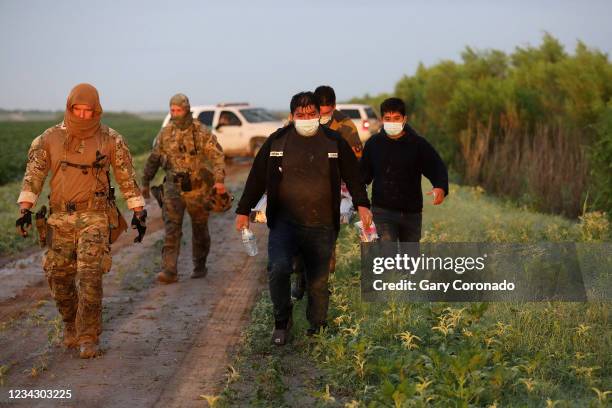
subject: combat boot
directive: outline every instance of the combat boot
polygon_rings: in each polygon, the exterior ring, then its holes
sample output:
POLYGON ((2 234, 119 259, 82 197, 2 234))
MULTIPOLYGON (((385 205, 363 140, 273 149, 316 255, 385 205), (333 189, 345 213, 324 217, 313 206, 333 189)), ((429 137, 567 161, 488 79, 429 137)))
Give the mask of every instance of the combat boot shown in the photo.
POLYGON ((82 343, 81 343, 79 348, 80 352, 79 356, 83 359, 87 359, 96 357, 99 353, 98 348, 96 343, 92 341, 86 341, 82 343))
POLYGON ((77 348, 78 342, 76 335, 76 331, 75 324, 76 323, 72 322, 70 323, 65 323, 64 325, 63 340, 63 346, 69 349, 72 348, 77 348))
POLYGON ((164 271, 157 273, 157 280, 161 283, 166 284, 170 284, 174 283, 178 281, 178 277, 177 274, 171 275, 167 273, 164 271))

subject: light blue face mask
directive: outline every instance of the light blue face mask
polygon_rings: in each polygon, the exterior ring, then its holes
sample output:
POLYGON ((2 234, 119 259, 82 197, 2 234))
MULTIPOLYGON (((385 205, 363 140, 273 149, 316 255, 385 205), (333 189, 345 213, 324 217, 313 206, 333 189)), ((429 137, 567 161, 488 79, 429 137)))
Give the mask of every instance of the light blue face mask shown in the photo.
POLYGON ((390 136, 395 136, 399 135, 402 131, 404 126, 404 122, 383 122, 383 127, 386 133, 390 136))

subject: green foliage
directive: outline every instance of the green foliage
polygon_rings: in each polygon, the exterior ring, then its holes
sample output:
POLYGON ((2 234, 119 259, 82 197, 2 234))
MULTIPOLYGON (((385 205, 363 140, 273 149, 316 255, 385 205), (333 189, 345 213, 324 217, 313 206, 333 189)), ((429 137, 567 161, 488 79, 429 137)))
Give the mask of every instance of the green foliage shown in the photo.
POLYGON ((608 210, 612 208, 612 103, 609 103, 606 109, 599 120, 596 126, 597 138, 591 149, 592 164, 591 171, 593 179, 593 186, 592 195, 594 202, 594 207, 608 210))
POLYGON ((53 125, 53 122, 4 122, 0 124, 0 140, 2 144, 0 151, 0 185, 8 182, 17 180, 24 173, 27 154, 31 141, 45 129, 53 125))
MULTIPOLYGON (((559 41, 549 34, 545 34, 539 46, 518 47, 510 54, 495 50, 477 50, 467 47, 463 53, 461 62, 443 61, 430 67, 420 64, 413 76, 406 75, 397 82, 394 94, 406 101, 413 126, 432 141, 450 167, 462 176, 466 183, 482 185, 492 192, 531 204, 538 209, 577 217, 589 191, 592 200, 589 204, 610 214, 612 210, 612 184, 610 177, 612 121, 610 111, 612 92, 612 67, 607 54, 578 42, 573 54, 567 53, 559 41), (535 165, 505 166, 515 158, 524 156, 543 157, 546 162, 554 162, 554 167, 545 173, 535 165), (582 169, 590 168, 588 179, 580 177, 559 183, 555 174, 556 169, 565 176, 576 164, 582 169), (590 145, 590 155, 580 159, 565 160, 561 155, 583 150, 590 145), (555 141, 544 151, 537 146, 543 133, 555 141), (500 187, 499 179, 516 179, 512 189, 500 187), (481 144, 480 153, 466 147, 466 143, 481 144), (554 190, 540 194, 541 185, 553 185, 554 190), (555 151, 557 142, 568 148, 562 152, 555 151), (485 166, 495 156, 495 166, 485 166), (477 131, 484 128, 489 132, 477 131)), ((354 99, 361 102, 378 105, 387 94, 354 99)))
MULTIPOLYGON (((574 303, 399 303, 392 300, 382 303, 365 303, 361 301, 359 241, 354 228, 344 226, 341 230, 336 251, 336 271, 330 278, 329 327, 309 341, 301 337, 306 300, 299 301, 294 308, 294 318, 300 322, 293 332, 296 338, 286 346, 272 350, 291 368, 293 360, 307 354, 305 361, 315 361, 319 381, 308 385, 317 398, 329 405, 342 406, 338 400, 343 397, 346 407, 477 407, 608 406, 612 387, 609 318, 609 304, 604 302, 574 303)), ((450 185, 451 194, 441 207, 425 202, 422 242, 488 242, 593 241, 610 240, 610 226, 600 212, 585 213, 577 223, 559 216, 537 213, 490 196, 480 187, 450 185)), ((266 295, 257 303, 240 357, 247 362, 261 362, 257 373, 266 374, 275 368, 274 360, 261 353, 270 349, 268 342, 272 325, 270 301, 266 295)), ((275 393, 259 393, 262 383, 249 386, 251 380, 244 377, 227 388, 224 394, 231 395, 247 386, 262 406, 282 406, 275 393)), ((296 393, 295 385, 290 382, 291 373, 283 372, 281 377, 285 385, 285 396, 296 393)), ((275 390, 276 375, 265 377, 266 390, 275 390)), ((290 406, 311 406, 307 404, 294 404, 290 406)))
MULTIPOLYGON (((343 228, 338 242, 336 271, 331 280, 330 328, 318 337, 310 352, 329 378, 331 387, 369 407, 454 406, 549 406, 555 402, 561 406, 595 406, 608 398, 605 394, 612 382, 610 374, 610 335, 608 327, 609 305, 604 303, 398 303, 391 300, 385 303, 362 303, 360 297, 359 243, 353 229, 343 228)), ((451 185, 452 194, 443 206, 435 207, 426 203, 423 241, 434 242, 526 242, 570 240, 589 241, 595 237, 609 239, 610 229, 600 232, 601 214, 590 214, 577 224, 557 216, 549 216, 514 207, 487 196, 481 189, 451 185)))

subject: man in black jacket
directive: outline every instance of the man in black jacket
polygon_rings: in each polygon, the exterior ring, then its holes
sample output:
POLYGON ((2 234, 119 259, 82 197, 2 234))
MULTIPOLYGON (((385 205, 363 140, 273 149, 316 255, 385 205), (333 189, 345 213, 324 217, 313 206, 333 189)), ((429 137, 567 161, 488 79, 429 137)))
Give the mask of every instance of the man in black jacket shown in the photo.
POLYGON ((309 334, 315 333, 326 324, 329 296, 328 286, 329 264, 339 228, 340 186, 341 179, 345 181, 364 225, 369 226, 371 219, 366 188, 360 181, 358 162, 347 142, 335 131, 319 126, 319 105, 312 92, 302 92, 293 97, 290 104, 292 123, 270 135, 255 158, 237 209, 236 228, 240 230, 249 226, 248 215, 263 194, 267 193, 266 217, 270 231, 268 245, 268 275, 271 299, 273 303, 275 324, 272 340, 275 345, 285 345, 291 325, 292 306, 290 296, 290 277, 294 255, 301 254, 305 264, 308 297, 307 318, 310 324, 309 334))
POLYGON ((421 235, 423 199, 421 188, 421 175, 427 177, 434 187, 428 194, 434 196, 433 205, 440 205, 448 194, 448 176, 446 166, 434 148, 422 137, 407 124, 405 103, 400 98, 388 98, 381 105, 381 113, 383 121, 383 129, 366 142, 360 165, 362 180, 366 185, 373 182, 372 195, 372 210, 375 224, 381 240, 398 242, 419 242, 421 235))

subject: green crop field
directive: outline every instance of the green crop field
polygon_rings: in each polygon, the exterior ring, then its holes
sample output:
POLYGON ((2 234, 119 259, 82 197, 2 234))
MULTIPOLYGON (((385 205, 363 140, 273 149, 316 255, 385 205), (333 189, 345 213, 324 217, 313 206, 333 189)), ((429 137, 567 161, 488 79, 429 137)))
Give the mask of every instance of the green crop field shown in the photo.
MULTIPOLYGON (((256 306, 240 352, 228 374, 228 385, 218 402, 223 406, 460 407, 541 407, 608 406, 612 387, 611 358, 610 304, 605 302, 567 303, 363 303, 360 294, 360 253, 358 237, 354 229, 344 226, 341 231, 337 249, 337 268, 330 280, 331 293, 328 329, 313 339, 306 339, 305 298, 294 309, 294 341, 282 348, 269 345, 272 323, 269 295, 265 293, 256 306)), ((425 205, 423 242, 518 242, 563 241, 590 242, 610 239, 610 227, 603 213, 585 214, 579 222, 526 210, 487 196, 482 189, 452 185, 448 200, 441 206, 425 205)))
MULTIPOLYGON (((43 121, 41 122, 0 122, 0 140, 2 144, 0 151, 0 185, 19 180, 23 175, 25 168, 28 150, 33 139, 45 130, 58 122, 43 121)), ((116 116, 102 121, 123 135, 127 142, 133 155, 144 153, 150 149, 152 141, 160 127, 160 121, 141 120, 137 118, 116 116)))

